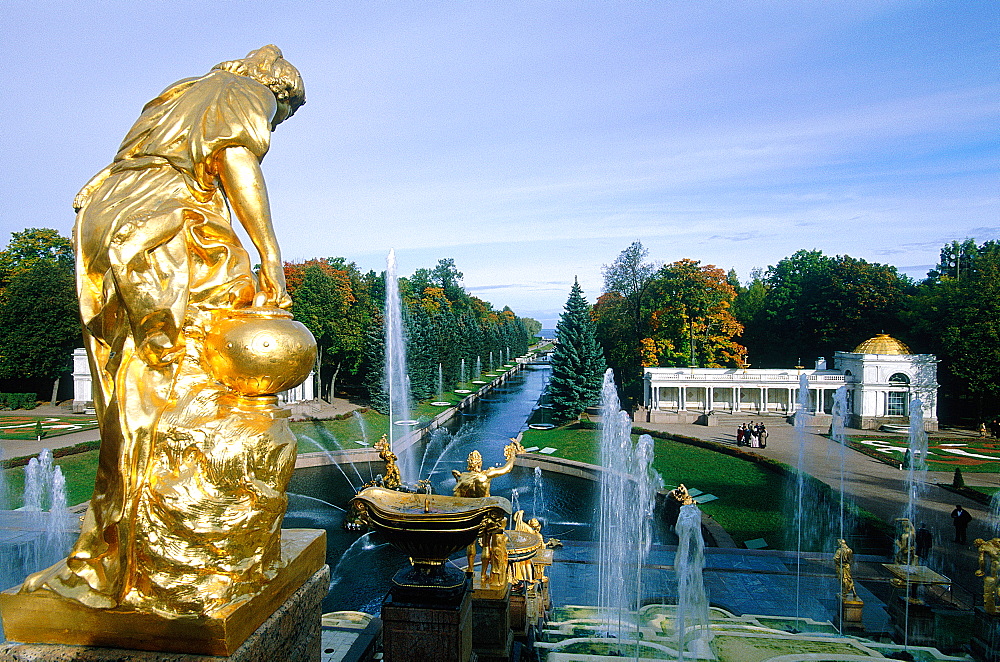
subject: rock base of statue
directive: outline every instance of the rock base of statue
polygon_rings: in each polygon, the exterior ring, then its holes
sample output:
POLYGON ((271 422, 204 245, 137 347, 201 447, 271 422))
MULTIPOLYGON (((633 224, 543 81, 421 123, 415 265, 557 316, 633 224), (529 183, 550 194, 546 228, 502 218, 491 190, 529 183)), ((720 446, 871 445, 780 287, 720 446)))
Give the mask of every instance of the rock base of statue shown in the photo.
POLYGON ((510 658, 514 635, 510 627, 511 595, 511 585, 505 581, 500 587, 489 586, 481 586, 478 575, 475 579, 472 597, 473 649, 477 654, 479 662, 507 662, 510 658))
POLYGON ((975 659, 987 662, 1000 662, 1000 615, 989 614, 981 606, 975 608, 972 632, 972 638, 970 643, 971 651, 975 659))
POLYGON ((120 649, 130 649, 130 659, 170 660, 173 656, 163 653, 179 653, 177 660, 194 660, 190 655, 227 656, 227 660, 319 660, 321 602, 328 590, 329 569, 325 565, 326 544, 325 531, 308 529, 282 530, 282 555, 286 562, 275 578, 259 593, 248 601, 221 609, 207 616, 170 617, 144 612, 93 609, 53 594, 41 593, 18 594, 16 587, 0 594, 0 606, 5 634, 10 643, 0 644, 0 662, 68 659, 96 661, 124 659, 120 649), (157 651, 149 655, 140 651, 157 651))
POLYGON ((461 593, 449 599, 442 599, 440 593, 431 590, 425 602, 421 600, 416 590, 403 591, 403 595, 397 595, 397 586, 393 588, 383 601, 381 615, 383 626, 383 652, 385 662, 424 662, 431 660, 454 662, 468 662, 475 659, 472 649, 472 595, 466 580, 461 593))

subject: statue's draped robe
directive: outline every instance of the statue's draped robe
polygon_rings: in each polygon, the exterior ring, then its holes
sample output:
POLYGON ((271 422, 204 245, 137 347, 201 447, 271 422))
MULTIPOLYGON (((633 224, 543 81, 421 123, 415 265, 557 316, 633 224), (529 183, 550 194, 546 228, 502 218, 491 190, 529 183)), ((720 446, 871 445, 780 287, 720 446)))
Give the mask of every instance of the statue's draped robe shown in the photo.
POLYGON ((206 372, 201 363, 202 340, 214 316, 251 305, 257 288, 249 257, 232 229, 224 194, 212 166, 222 148, 245 146, 260 160, 267 152, 276 102, 270 90, 249 78, 218 70, 198 78, 179 81, 149 103, 126 137, 113 163, 84 188, 74 233, 77 255, 77 280, 85 342, 94 379, 94 398, 102 439, 95 490, 78 541, 66 562, 29 578, 22 590, 51 590, 93 607, 133 608, 171 613, 203 613, 253 594, 280 563, 280 523, 285 507, 284 490, 294 465, 294 440, 284 419, 230 408, 233 395, 206 372), (152 337, 177 353, 166 358, 145 342, 152 337))

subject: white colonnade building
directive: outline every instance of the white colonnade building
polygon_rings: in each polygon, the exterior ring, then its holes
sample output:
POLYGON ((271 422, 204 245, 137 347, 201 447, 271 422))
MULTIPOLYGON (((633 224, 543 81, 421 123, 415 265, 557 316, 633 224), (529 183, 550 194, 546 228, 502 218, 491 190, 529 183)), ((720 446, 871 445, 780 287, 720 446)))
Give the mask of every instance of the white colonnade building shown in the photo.
POLYGON ((644 368, 644 407, 637 415, 637 419, 652 422, 693 422, 699 419, 707 420, 712 414, 791 415, 797 411, 801 379, 805 376, 808 387, 808 402, 804 411, 820 419, 831 416, 836 390, 846 387, 848 426, 862 429, 876 429, 883 425, 909 425, 909 405, 916 398, 921 399, 925 429, 937 430, 937 403, 936 356, 928 354, 913 354, 905 344, 885 334, 880 334, 860 344, 853 352, 835 352, 834 369, 827 369, 825 359, 817 360, 815 368, 762 369, 712 368, 644 368))

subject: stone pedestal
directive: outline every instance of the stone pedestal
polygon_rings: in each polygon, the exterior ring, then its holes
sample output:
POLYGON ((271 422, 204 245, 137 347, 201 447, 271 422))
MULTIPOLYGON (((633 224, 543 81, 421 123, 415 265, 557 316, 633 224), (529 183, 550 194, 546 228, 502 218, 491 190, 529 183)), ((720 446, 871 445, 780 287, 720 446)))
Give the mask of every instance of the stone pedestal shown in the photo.
POLYGON ((840 603, 840 610, 836 618, 839 628, 842 632, 849 631, 857 632, 864 631, 863 618, 863 610, 864 602, 860 600, 853 600, 841 598, 840 603))
POLYGON ((330 569, 325 565, 316 572, 275 611, 231 655, 223 657, 73 645, 36 643, 28 644, 8 642, 0 643, 0 662, 60 662, 66 660, 81 662, 257 662, 261 660, 297 662, 319 662, 321 654, 320 618, 322 601, 329 589, 330 569))
POLYGON ((509 660, 514 633, 510 629, 511 585, 505 582, 501 587, 476 587, 472 595, 473 647, 480 662, 505 662, 509 660))
POLYGON ((515 636, 522 637, 527 634, 527 627, 528 623, 527 616, 528 601, 527 596, 527 589, 522 583, 521 585, 512 587, 510 599, 510 627, 515 636))
POLYGON ((907 640, 911 645, 922 646, 934 646, 938 643, 935 636, 935 617, 934 612, 930 605, 918 598, 911 598, 907 599, 902 596, 896 596, 890 607, 890 615, 893 627, 893 637, 899 641, 907 640), (909 606, 907 615, 907 601, 909 606), (908 637, 906 632, 908 628, 908 637))
POLYGON ((472 595, 466 583, 466 589, 458 596, 448 600, 437 598, 421 603, 413 593, 407 594, 406 601, 396 599, 391 591, 383 601, 381 616, 383 624, 383 652, 385 662, 425 662, 431 660, 443 662, 469 662, 473 655, 472 650, 473 625, 472 612, 472 595))
MULTIPOLYGON (((8 640, 28 644, 61 644, 220 656, 232 656, 250 636, 319 571, 325 567, 325 531, 308 529, 282 530, 281 547, 285 564, 271 581, 249 600, 224 607, 212 613, 187 617, 169 617, 154 613, 106 609, 94 609, 49 592, 17 593, 17 586, 0 594, 0 606, 5 634, 8 640)), ((14 657, 9 659, 43 659, 14 657)))
POLYGON ((1000 662, 1000 615, 993 615, 988 613, 981 607, 975 607, 971 644, 970 642, 971 651, 976 660, 983 662, 1000 662))

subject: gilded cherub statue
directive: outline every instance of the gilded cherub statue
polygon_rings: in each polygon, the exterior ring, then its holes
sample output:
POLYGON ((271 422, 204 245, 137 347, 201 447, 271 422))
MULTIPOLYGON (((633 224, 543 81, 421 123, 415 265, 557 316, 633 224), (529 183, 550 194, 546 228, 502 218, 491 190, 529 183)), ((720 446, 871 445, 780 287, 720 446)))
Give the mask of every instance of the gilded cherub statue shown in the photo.
POLYGON ((997 615, 1000 611, 998 604, 1000 600, 1000 538, 995 538, 988 541, 981 539, 975 539, 974 544, 978 551, 978 562, 979 566, 975 573, 976 577, 984 577, 984 609, 988 614, 997 615))
POLYGON ((303 79, 276 46, 267 45, 238 60, 223 62, 204 75, 175 82, 145 106, 110 164, 88 182, 74 200, 77 281, 84 340, 93 376, 93 396, 102 439, 95 489, 76 544, 65 561, 28 578, 20 591, 54 593, 92 608, 145 611, 168 616, 203 615, 256 594, 282 566, 280 526, 287 502, 285 489, 294 467, 297 443, 273 394, 304 381, 315 357, 315 339, 283 309, 291 306, 260 164, 268 150, 272 131, 305 102, 303 79), (259 271, 233 228, 233 216, 245 230, 259 257, 259 271))
POLYGON ((844 539, 838 540, 838 548, 835 553, 833 558, 841 588, 840 596, 844 600, 848 600, 852 595, 854 600, 859 600, 852 574, 853 550, 849 547, 844 539))
POLYGON ((388 489, 398 489, 402 483, 399 469, 397 465, 397 456, 393 453, 390 445, 387 439, 387 435, 383 435, 379 441, 375 443, 373 447, 379 454, 380 459, 385 463, 385 473, 382 482, 382 486, 388 489))

